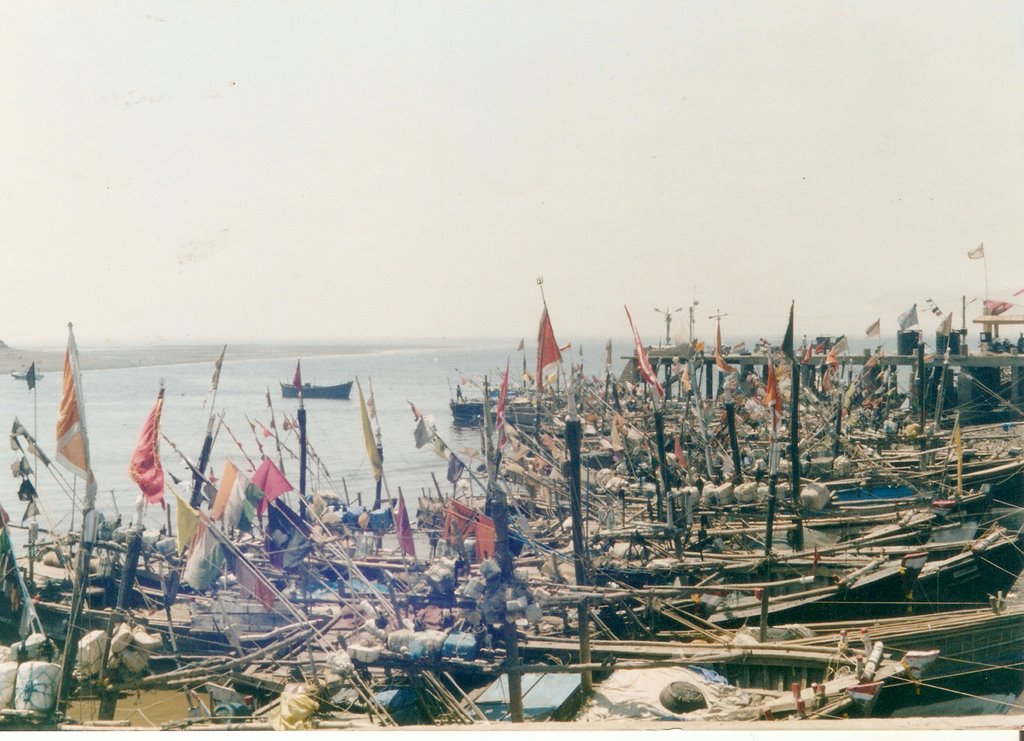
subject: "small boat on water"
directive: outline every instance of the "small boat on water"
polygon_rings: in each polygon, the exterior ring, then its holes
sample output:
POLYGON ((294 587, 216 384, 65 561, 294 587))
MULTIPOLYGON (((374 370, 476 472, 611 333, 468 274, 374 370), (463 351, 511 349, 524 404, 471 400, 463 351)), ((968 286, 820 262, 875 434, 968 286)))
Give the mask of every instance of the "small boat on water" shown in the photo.
MULTIPOLYGON (((28 371, 17 371, 11 370, 11 377, 16 380, 21 381, 26 381, 28 376, 28 371)), ((33 374, 36 381, 42 380, 44 373, 37 371, 33 374)))
MULTIPOLYGON (((339 399, 348 400, 353 383, 349 381, 342 384, 321 386, 308 383, 303 384, 301 389, 303 398, 308 399, 339 399)), ((290 383, 282 383, 280 385, 283 398, 298 398, 300 389, 290 383)))

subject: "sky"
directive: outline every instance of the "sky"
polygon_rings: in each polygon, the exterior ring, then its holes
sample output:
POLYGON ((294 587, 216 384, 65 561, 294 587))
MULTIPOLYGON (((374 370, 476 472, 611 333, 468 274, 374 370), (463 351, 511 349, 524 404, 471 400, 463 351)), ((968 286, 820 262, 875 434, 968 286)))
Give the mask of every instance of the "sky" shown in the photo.
POLYGON ((983 297, 1008 298, 1024 286, 1024 6, 1014 2, 566 2, 355 2, 3 0, 0 4, 0 257, 6 280, 0 293, 0 338, 14 346, 61 345, 72 320, 79 344, 535 336, 542 306, 538 277, 558 336, 620 336, 629 332, 623 307, 628 305, 645 340, 664 333, 663 309, 694 309, 698 336, 711 336, 716 312, 726 335, 782 334, 791 300, 796 302, 796 334, 862 334, 875 319, 891 334, 898 314, 917 302, 926 332, 940 321, 923 310, 928 297, 959 320, 962 295, 971 321, 983 297), (987 258, 969 261, 966 253, 983 242, 987 258))

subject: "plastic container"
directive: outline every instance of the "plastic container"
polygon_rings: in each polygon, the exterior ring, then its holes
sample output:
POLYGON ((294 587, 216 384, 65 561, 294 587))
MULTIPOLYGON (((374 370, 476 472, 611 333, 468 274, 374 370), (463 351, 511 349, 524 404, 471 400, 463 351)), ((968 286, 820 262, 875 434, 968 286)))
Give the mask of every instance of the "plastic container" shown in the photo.
POLYGON ((56 691, 60 670, 60 665, 53 663, 30 661, 21 664, 18 669, 14 702, 15 709, 45 712, 53 709, 56 699, 56 691))
POLYGON ((452 632, 445 639, 442 645, 441 652, 442 657, 447 658, 453 658, 470 661, 475 659, 479 650, 479 646, 475 636, 470 633, 456 632, 452 632))

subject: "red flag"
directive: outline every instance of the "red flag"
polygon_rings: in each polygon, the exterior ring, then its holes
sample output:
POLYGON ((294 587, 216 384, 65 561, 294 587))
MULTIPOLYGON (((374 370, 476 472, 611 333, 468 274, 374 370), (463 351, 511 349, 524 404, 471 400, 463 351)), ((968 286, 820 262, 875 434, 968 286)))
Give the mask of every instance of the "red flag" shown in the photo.
POLYGON ((411 401, 408 401, 414 416, 414 419, 418 421, 421 415, 420 411, 417 408, 411 401))
POLYGON ((296 389, 302 389, 301 368, 301 361, 299 360, 297 364, 292 384, 296 389))
POLYGON ((538 335, 537 372, 535 378, 537 391, 541 390, 543 386, 543 379, 546 369, 561 360, 561 354, 555 337, 546 305, 545 305, 542 315, 538 335))
POLYGON ((261 430, 264 437, 269 437, 273 435, 270 430, 260 422, 257 419, 257 424, 259 424, 261 430))
POLYGON ((164 505, 163 493, 164 485, 164 475, 159 456, 158 444, 160 419, 165 391, 161 387, 155 404, 144 425, 136 448, 129 464, 129 475, 139 486, 147 502, 164 505))
POLYGON ((664 390, 652 368, 640 337, 632 321, 628 307, 624 307, 626 311, 628 320, 633 333, 634 341, 634 349, 637 360, 639 370, 642 376, 654 390, 657 397, 661 399, 664 395, 664 390))
POLYGON ((802 363, 805 365, 809 363, 812 357, 813 351, 813 347, 809 344, 805 343, 805 351, 803 356, 802 363))
POLYGON ((716 337, 715 354, 716 366, 724 373, 733 373, 738 372, 736 368, 726 363, 722 355, 720 324, 717 326, 716 337))
POLYGON ((269 458, 265 458, 252 477, 252 483, 258 487, 265 495, 257 507, 257 514, 263 514, 271 502, 278 497, 294 488, 269 458))
POLYGON ((772 407, 772 413, 773 429, 777 429, 778 422, 781 416, 783 406, 782 399, 778 386, 774 365, 769 357, 767 366, 768 368, 767 386, 763 401, 766 406, 772 407))
POLYGON ((507 441, 505 421, 509 371, 508 360, 500 389, 499 399, 496 410, 496 427, 498 439, 497 443, 498 451, 502 451, 507 441))
POLYGON ((396 528, 400 549, 406 554, 415 558, 415 548, 412 531, 403 495, 400 491, 396 519, 396 528))

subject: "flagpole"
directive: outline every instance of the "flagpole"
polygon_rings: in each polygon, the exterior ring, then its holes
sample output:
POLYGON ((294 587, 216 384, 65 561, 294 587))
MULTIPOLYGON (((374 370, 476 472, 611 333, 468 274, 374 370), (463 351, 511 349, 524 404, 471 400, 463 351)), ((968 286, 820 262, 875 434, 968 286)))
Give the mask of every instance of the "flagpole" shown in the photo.
POLYGON ((267 386, 266 395, 267 401, 271 414, 272 427, 274 431, 275 442, 279 460, 279 469, 284 476, 285 474, 282 450, 280 439, 270 395, 269 386, 267 386))
POLYGON ((203 476, 212 451, 213 437, 213 429, 216 415, 215 404, 219 383, 220 373, 227 345, 224 345, 221 355, 215 363, 215 370, 211 401, 211 409, 204 440, 196 470, 194 473, 193 490, 189 505, 194 509, 198 508, 202 500, 202 490, 203 476))

